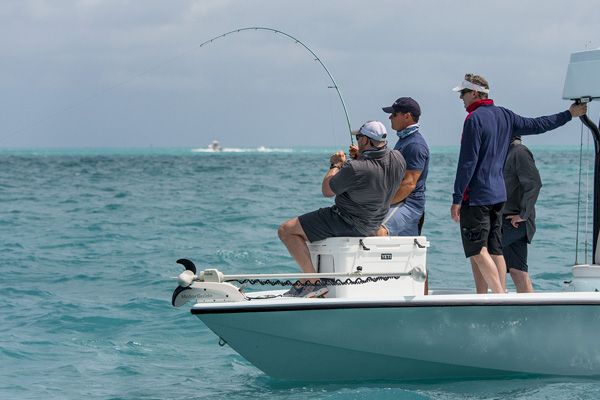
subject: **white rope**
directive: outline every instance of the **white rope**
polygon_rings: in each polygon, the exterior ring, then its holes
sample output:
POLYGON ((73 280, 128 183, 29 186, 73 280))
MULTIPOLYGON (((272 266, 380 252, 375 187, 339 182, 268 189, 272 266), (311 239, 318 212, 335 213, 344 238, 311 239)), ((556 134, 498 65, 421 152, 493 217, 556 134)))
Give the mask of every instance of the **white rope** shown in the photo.
POLYGON ((423 270, 414 269, 407 272, 359 272, 361 273, 353 272, 331 273, 301 273, 303 272, 284 274, 286 273, 278 274, 249 274, 227 275, 223 275, 223 281, 239 280, 244 279, 315 279, 331 277, 344 277, 353 278, 374 276, 387 277, 392 277, 413 276, 423 270))

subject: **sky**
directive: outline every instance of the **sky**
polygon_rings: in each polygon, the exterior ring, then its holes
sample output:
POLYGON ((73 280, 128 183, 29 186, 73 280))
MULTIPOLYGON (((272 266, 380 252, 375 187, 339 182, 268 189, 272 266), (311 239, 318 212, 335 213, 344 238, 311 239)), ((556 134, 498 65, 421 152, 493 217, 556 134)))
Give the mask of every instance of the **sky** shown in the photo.
MULTIPOLYGON (((232 30, 256 26, 280 30, 296 38, 313 50, 332 74, 345 101, 351 126, 357 128, 368 119, 381 120, 391 130, 381 107, 390 105, 397 97, 411 96, 422 105, 421 131, 431 146, 458 145, 466 112, 452 87, 460 83, 465 73, 477 73, 488 79, 495 102, 525 116, 549 115, 567 109, 570 103, 561 98, 570 53, 600 47, 600 3, 596 1, 575 2, 552 0, 513 1, 301 0, 136 0, 3 0, 0 4, 0 106, 0 148, 137 147, 204 147, 216 138, 224 147, 347 147, 351 141, 342 104, 325 71, 307 50, 286 36, 260 30, 235 33, 199 48, 200 43, 232 30)), ((553 132, 525 140, 532 145, 579 145, 581 124, 576 120, 553 132)), ((600 106, 592 102, 588 112, 593 121, 598 121, 600 106)))

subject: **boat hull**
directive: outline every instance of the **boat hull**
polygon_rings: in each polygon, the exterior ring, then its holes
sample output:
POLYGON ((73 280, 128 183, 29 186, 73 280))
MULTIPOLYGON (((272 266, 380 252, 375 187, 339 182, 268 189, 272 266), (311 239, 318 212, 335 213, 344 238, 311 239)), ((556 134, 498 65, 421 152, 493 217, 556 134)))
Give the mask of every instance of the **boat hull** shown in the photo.
POLYGON ((281 379, 318 381, 391 379, 408 380, 511 376, 523 374, 585 376, 600 376, 600 347, 597 343, 597 333, 600 329, 600 295, 592 293, 565 293, 549 295, 464 295, 422 296, 385 301, 346 299, 294 299, 287 301, 255 301, 225 304, 197 304, 191 309, 207 326, 241 355, 268 375, 281 379))

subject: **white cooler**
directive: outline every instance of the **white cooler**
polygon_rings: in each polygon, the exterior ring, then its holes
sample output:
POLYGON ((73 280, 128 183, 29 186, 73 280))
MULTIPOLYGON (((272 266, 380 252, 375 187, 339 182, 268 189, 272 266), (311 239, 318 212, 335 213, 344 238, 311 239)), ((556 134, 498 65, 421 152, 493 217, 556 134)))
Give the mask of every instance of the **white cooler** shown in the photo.
MULTIPOLYGON (((426 252, 429 244, 425 236, 409 237, 335 237, 308 244, 311 254, 311 258, 317 272, 324 273, 349 273, 356 272, 358 267, 362 267, 362 274, 375 273, 408 272, 415 267, 419 267, 426 273, 426 252)), ((363 284, 336 286, 330 286, 327 297, 346 298, 390 298, 402 296, 424 295, 424 282, 419 282, 408 276, 403 276, 397 279, 391 278, 386 281, 371 282, 363 284)), ((345 280, 344 276, 335 278, 345 280)))

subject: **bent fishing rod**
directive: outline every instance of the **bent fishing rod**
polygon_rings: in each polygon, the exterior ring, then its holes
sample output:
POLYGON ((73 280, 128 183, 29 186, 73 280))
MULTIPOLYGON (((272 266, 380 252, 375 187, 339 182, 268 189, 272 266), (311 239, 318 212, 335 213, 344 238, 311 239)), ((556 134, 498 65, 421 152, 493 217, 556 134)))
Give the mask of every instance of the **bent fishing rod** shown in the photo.
POLYGON ((292 40, 296 43, 300 45, 314 57, 314 61, 317 61, 326 72, 332 84, 329 88, 335 89, 337 93, 345 115, 348 128, 350 134, 351 144, 354 145, 352 131, 346 106, 342 95, 334 78, 319 56, 303 42, 291 35, 276 29, 265 27, 246 27, 233 30, 214 37, 200 44, 197 48, 200 48, 217 40, 231 35, 237 33, 248 31, 267 31, 284 36, 292 40))

